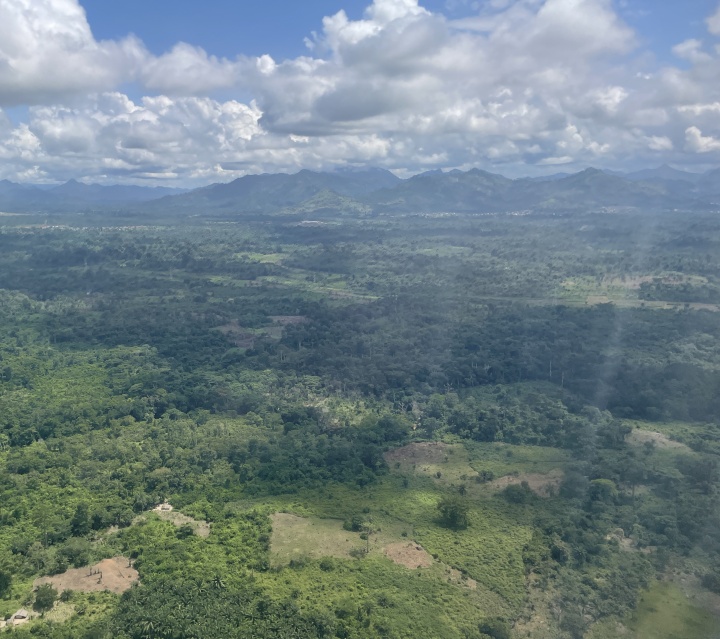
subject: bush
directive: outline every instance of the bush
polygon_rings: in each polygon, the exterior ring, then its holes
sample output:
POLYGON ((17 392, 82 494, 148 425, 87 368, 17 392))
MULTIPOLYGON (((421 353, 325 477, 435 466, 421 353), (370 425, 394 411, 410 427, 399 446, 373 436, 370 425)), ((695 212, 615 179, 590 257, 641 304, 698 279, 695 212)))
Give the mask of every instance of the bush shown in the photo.
POLYGON ((531 502, 536 497, 526 481, 523 481, 520 485, 516 484, 512 484, 506 487, 503 492, 503 496, 508 502, 518 504, 523 504, 531 502))
POLYGON ((511 639, 511 630, 509 624, 504 619, 498 618, 493 618, 483 621, 479 626, 480 632, 494 639, 511 639))
POLYGON ((702 585, 707 589, 715 593, 720 594, 720 571, 716 571, 707 574, 702 577, 702 585))
POLYGON ((7 593, 9 593, 12 585, 12 576, 9 572, 0 571, 0 597, 3 597, 7 593))
POLYGON ((442 524, 450 528, 457 529, 462 529, 467 527, 468 523, 468 515, 469 507, 465 499, 460 494, 451 494, 444 497, 438 502, 437 507, 440 512, 440 520, 442 524))
POLYGON ((362 528, 364 522, 364 518, 360 515, 353 515, 350 520, 346 520, 343 524, 343 528, 348 531, 359 532, 362 528))

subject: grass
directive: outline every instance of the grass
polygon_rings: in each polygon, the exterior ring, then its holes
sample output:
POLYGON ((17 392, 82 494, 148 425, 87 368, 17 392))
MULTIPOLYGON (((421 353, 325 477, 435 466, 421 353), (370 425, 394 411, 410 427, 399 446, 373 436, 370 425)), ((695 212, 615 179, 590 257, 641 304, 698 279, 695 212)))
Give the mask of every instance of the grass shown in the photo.
POLYGON ((300 517, 286 513, 278 513, 272 516, 273 528, 271 543, 271 563, 276 566, 285 565, 294 560, 301 560, 307 558, 320 558, 325 556, 349 558, 351 550, 364 546, 365 542, 361 540, 358 533, 344 530, 342 521, 334 519, 323 519, 315 517, 300 517))
POLYGON ((387 559, 372 556, 359 560, 334 560, 330 562, 310 562, 304 565, 257 575, 258 581, 277 599, 293 598, 302 611, 325 609, 342 619, 356 619, 360 616, 380 636, 390 636, 399 639, 413 639, 420 637, 451 639, 463 637, 463 630, 474 629, 483 617, 495 614, 504 607, 499 597, 493 597, 484 592, 450 584, 439 578, 432 569, 412 571, 396 565, 387 559), (371 610, 366 616, 359 614, 362 609, 371 610))
POLYGON ((718 636, 719 620, 708 612, 691 604, 681 590, 674 584, 667 582, 657 582, 641 599, 637 609, 627 622, 628 627, 633 630, 638 639, 713 639, 718 636))
POLYGON ((491 471, 498 477, 515 472, 532 473, 548 473, 554 469, 563 468, 565 464, 571 461, 570 455, 566 451, 555 448, 536 446, 514 445, 495 442, 483 443, 467 442, 467 446, 470 464, 475 471, 487 470, 491 471))
POLYGON ((479 595, 508 612, 518 613, 525 600, 525 580, 522 559, 523 549, 532 536, 531 526, 525 521, 533 515, 523 506, 512 506, 499 499, 469 497, 470 525, 466 530, 454 531, 439 525, 436 505, 444 490, 429 478, 411 477, 405 487, 402 476, 392 475, 365 489, 354 489, 338 485, 318 491, 303 491, 295 495, 277 497, 259 502, 263 507, 310 518, 293 537, 287 533, 275 538, 278 544, 273 548, 275 565, 288 561, 293 556, 318 556, 318 549, 327 548, 327 554, 340 555, 364 543, 357 534, 343 531, 341 521, 356 514, 371 518, 376 529, 380 529, 380 534, 371 538, 371 558, 380 558, 382 545, 393 541, 414 540, 438 561, 477 581, 479 595))

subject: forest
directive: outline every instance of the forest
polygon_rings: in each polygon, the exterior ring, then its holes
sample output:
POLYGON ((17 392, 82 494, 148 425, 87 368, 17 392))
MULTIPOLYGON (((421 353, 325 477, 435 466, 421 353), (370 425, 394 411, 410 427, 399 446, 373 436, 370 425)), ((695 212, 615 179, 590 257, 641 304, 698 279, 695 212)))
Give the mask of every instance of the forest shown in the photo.
POLYGON ((0 637, 57 639, 338 638, 539 639, 716 639, 720 620, 720 219, 715 211, 669 211, 381 214, 180 212, 152 211, 0 215, 0 637))

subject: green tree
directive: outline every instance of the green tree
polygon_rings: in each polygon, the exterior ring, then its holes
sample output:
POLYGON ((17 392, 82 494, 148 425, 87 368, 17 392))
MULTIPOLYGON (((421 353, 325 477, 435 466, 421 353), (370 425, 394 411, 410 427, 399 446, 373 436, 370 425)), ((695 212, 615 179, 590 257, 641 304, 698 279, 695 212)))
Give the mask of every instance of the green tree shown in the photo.
POLYGON ((89 533, 91 529, 91 522, 88 504, 84 502, 80 502, 77 506, 73 517, 71 521, 71 530, 73 535, 77 537, 81 537, 89 533))
POLYGON ((10 591, 12 584, 12 576, 10 573, 0 570, 0 597, 5 596, 10 591))
POLYGON ((44 584, 39 586, 36 592, 33 608, 38 612, 44 613, 52 609, 58 596, 57 590, 50 584, 44 584))
POLYGON ((480 632, 494 639, 511 639, 511 630, 509 625, 505 620, 498 618, 491 618, 485 620, 479 624, 479 628, 480 632))
POLYGON ((467 527, 468 523, 468 515, 469 507, 467 502, 459 493, 445 495, 438 503, 437 507, 440 513, 440 519, 443 525, 455 529, 463 529, 467 527))

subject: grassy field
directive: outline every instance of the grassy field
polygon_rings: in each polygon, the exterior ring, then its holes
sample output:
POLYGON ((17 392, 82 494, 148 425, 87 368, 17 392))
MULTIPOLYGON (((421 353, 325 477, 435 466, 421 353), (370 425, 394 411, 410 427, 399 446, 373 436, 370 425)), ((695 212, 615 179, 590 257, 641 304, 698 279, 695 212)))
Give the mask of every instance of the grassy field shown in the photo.
POLYGON ((627 623, 628 627, 634 632, 637 639, 717 639, 720 635, 720 620, 703 610, 691 604, 684 593, 674 584, 667 582, 657 582, 642 598, 637 609, 627 623))

